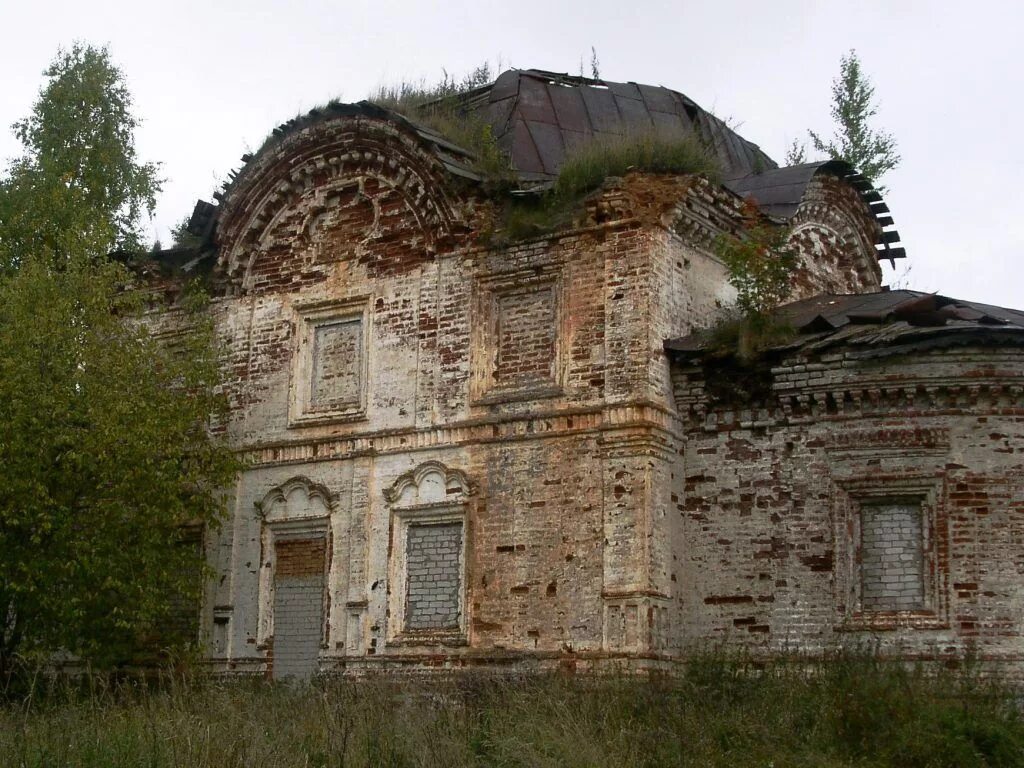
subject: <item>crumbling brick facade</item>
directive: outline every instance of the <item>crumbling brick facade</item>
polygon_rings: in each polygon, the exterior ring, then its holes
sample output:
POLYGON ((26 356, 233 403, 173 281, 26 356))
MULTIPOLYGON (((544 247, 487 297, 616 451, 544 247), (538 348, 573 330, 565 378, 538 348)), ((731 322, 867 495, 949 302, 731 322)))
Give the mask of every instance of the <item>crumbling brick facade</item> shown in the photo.
POLYGON ((900 344, 879 344, 877 327, 866 326, 862 342, 820 352, 802 348, 758 372, 764 383, 756 394, 723 384, 722 378, 754 375, 721 363, 675 364, 677 403, 686 431, 675 487, 678 552, 675 579, 690 586, 675 604, 683 650, 715 645, 743 647, 758 652, 822 653, 848 647, 910 658, 972 658, 1000 662, 1019 675, 1024 651, 1024 550, 1018 545, 1024 532, 1024 461, 1019 448, 1024 437, 1024 361, 1019 338, 1009 335, 983 346, 962 328, 949 329, 947 338, 910 339, 911 328, 893 329, 900 344))
MULTIPOLYGON (((953 532, 946 549, 933 540, 919 562, 900 571, 909 594, 893 597, 867 579, 859 601, 908 600, 918 578, 922 602, 939 609, 947 648, 970 632, 1002 652, 1019 630, 1019 523, 1006 505, 987 518, 969 510, 1020 496, 1013 453, 978 462, 965 456, 993 445, 975 407, 957 400, 910 424, 874 395, 835 407, 799 389, 807 369, 792 367, 793 412, 716 411, 703 403, 701 385, 671 368, 663 342, 714 322, 735 296, 712 244, 741 226, 741 197, 704 178, 636 173, 604 183, 561 231, 501 245, 501 202, 451 172, 457 158, 397 117, 358 105, 311 117, 267 143, 231 184, 216 214, 213 316, 225 345, 230 419, 224 428, 247 464, 230 496, 231 519, 206 539, 214 577, 205 598, 202 635, 210 662, 218 670, 283 676, 445 667, 666 666, 693 650, 727 642, 775 650, 823 651, 844 631, 885 622, 879 611, 858 612, 850 598, 860 550, 836 547, 837 521, 859 514, 858 479, 909 475, 880 445, 909 443, 916 481, 893 496, 921 500, 920 527, 953 532), (992 569, 967 553, 983 530, 1005 542, 1006 559, 992 569), (961 492, 964 505, 937 505, 961 492)), ((803 260, 797 290, 877 291, 879 225, 861 194, 834 175, 811 178, 792 239, 803 260)), ((905 520, 866 538, 867 555, 913 537, 905 520)), ((889 635, 913 650, 922 644, 899 623, 889 635)), ((1011 443, 1021 428, 999 420, 998 433, 1011 443)))

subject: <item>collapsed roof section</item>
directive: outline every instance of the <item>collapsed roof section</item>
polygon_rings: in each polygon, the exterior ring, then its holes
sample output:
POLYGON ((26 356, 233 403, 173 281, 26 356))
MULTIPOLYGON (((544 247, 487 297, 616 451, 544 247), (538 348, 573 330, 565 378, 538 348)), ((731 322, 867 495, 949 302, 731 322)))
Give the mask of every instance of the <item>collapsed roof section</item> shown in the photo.
MULTIPOLYGON (((877 356, 912 349, 918 350, 973 343, 1024 346, 1024 311, 1010 309, 909 290, 895 290, 866 294, 823 294, 779 307, 773 315, 779 324, 794 329, 795 337, 764 350, 766 355, 773 356, 796 354, 809 355, 840 346, 875 348, 877 356)), ((674 360, 697 362, 714 350, 710 332, 699 332, 683 337, 667 340, 664 347, 674 360)))

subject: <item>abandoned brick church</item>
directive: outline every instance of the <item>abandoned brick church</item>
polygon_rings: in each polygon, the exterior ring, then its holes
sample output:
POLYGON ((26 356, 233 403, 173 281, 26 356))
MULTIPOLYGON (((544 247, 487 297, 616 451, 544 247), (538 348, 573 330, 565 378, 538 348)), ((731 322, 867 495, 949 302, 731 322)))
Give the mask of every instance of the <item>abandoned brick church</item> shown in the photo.
MULTIPOLYGON (((970 655, 1024 668, 1024 313, 913 292, 882 290, 879 260, 904 256, 880 194, 848 165, 834 161, 783 168, 685 96, 664 88, 513 69, 461 98, 463 108, 488 124, 515 171, 518 197, 550 186, 570 149, 592 139, 651 129, 697 135, 717 156, 723 180, 632 171, 587 196, 570 223, 526 238, 501 238, 501 217, 510 195, 487 191, 464 149, 412 121, 369 103, 330 105, 280 127, 227 185, 216 206, 200 203, 190 225, 204 245, 164 259, 177 275, 206 269, 215 294, 211 309, 227 349, 228 435, 248 464, 230 494, 230 518, 204 542, 213 571, 199 622, 204 652, 215 670, 280 676, 439 668, 666 668, 696 651, 722 649, 819 654, 850 645, 915 659, 970 655), (746 196, 788 235, 800 258, 792 304, 781 309, 796 334, 742 366, 693 332, 713 324, 736 296, 713 246, 719 234, 740 233, 746 196)), ((172 306, 159 320, 172 329, 182 316, 172 306)))

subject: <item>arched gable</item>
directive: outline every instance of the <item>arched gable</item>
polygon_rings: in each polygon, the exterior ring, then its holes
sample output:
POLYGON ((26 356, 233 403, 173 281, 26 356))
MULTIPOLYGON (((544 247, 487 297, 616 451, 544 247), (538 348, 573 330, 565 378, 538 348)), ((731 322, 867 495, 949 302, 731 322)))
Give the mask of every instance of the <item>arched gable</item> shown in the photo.
POLYGON ((407 124, 379 109, 365 115, 354 108, 312 122, 273 140, 251 159, 227 190, 218 223, 219 271, 236 291, 247 292, 273 282, 266 277, 290 273, 286 282, 294 282, 297 275, 313 275, 337 260, 355 258, 370 262, 380 259, 396 241, 414 244, 420 253, 433 253, 439 241, 450 234, 458 217, 445 189, 446 169, 434 151, 407 124))
POLYGON ((797 210, 789 220, 790 232, 789 241, 803 260, 796 278, 796 286, 792 298, 797 299, 823 292, 850 293, 878 290, 881 284, 881 270, 878 263, 879 253, 874 244, 881 239, 881 229, 859 192, 843 179, 827 174, 818 174, 808 184, 797 210))

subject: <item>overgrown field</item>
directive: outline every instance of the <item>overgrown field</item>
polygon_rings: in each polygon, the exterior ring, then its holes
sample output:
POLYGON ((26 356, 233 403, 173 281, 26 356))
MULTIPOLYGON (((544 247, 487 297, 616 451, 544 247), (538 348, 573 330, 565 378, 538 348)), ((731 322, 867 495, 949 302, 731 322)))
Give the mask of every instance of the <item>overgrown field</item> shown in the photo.
POLYGON ((158 684, 86 682, 73 689, 66 684, 38 686, 31 696, 0 708, 0 766, 162 766, 273 768, 289 766, 755 766, 759 768, 794 766, 1024 766, 1024 719, 1010 692, 972 673, 931 673, 865 661, 839 661, 826 665, 779 663, 766 667, 722 661, 701 661, 673 682, 552 677, 512 681, 462 677, 450 682, 393 684, 334 680, 305 686, 167 679, 158 684))

